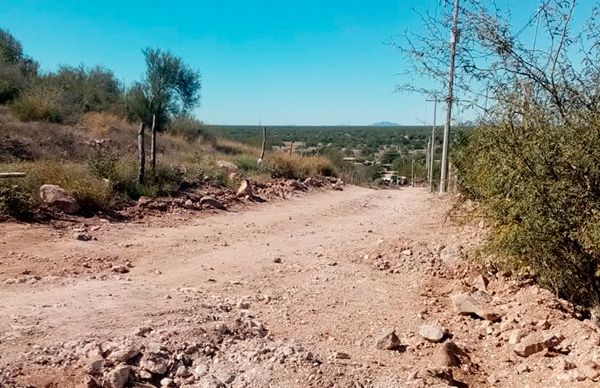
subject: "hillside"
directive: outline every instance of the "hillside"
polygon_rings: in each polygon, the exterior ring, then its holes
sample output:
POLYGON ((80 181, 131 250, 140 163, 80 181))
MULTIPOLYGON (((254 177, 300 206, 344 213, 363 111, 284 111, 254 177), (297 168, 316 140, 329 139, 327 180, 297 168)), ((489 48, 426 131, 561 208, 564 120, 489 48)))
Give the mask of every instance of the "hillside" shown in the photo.
POLYGON ((247 145, 204 134, 199 127, 193 136, 172 132, 157 134, 158 174, 145 183, 138 182, 137 139, 137 127, 118 116, 106 113, 87 113, 77 124, 62 124, 42 122, 20 122, 4 111, 0 113, 0 172, 26 172, 26 178, 0 180, 0 188, 7 187, 0 196, 0 217, 14 217, 24 219, 52 217, 52 209, 44 205, 39 195, 39 188, 45 184, 58 185, 74 196, 80 206, 82 215, 117 211, 135 205, 139 197, 172 197, 189 199, 190 192, 201 190, 204 194, 228 192, 229 197, 235 197, 235 191, 247 177, 258 187, 278 179, 290 179, 303 180, 307 178, 335 174, 334 168, 326 158, 304 157, 269 151, 262 166, 256 165, 260 150, 247 145))

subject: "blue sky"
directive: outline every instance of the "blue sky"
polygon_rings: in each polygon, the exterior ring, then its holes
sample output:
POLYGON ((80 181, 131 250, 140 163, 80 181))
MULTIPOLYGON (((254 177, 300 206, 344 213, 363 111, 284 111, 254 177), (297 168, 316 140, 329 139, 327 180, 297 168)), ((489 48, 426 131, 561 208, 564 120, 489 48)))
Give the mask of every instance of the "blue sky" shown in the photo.
MULTIPOLYGON (((389 0, 276 0, 237 1, 231 0, 165 1, 111 0, 98 1, 64 0, 59 1, 3 0, 0 9, 0 26, 9 30, 23 43, 26 53, 39 61, 45 70, 53 70, 60 64, 102 65, 113 70, 125 83, 140 79, 145 68, 141 48, 151 46, 170 50, 201 71, 203 79, 202 106, 194 112, 203 121, 215 124, 261 124, 334 125, 341 124, 364 125, 384 120, 407 124, 430 122, 432 108, 419 96, 394 93, 403 64, 400 53, 385 43, 406 29, 419 29, 419 21, 411 8, 434 11, 440 0, 393 1, 389 0)), ((531 15, 539 2, 534 0, 497 0, 514 8, 514 14, 531 15)))

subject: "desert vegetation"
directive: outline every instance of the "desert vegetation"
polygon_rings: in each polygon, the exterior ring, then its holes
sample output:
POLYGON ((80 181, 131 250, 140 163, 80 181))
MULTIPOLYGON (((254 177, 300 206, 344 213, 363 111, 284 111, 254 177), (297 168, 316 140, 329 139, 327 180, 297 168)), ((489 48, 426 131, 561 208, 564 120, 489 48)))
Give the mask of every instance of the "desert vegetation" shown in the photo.
MULTIPOLYGON (((480 114, 478 125, 455 136, 453 159, 457 169, 459 187, 466 197, 475 200, 491 227, 490 241, 487 246, 487 257, 498 266, 529 273, 538 281, 556 293, 578 303, 597 305, 600 293, 600 246, 597 238, 599 205, 598 186, 600 177, 598 167, 599 155, 598 131, 600 109, 597 84, 600 35, 597 22, 598 6, 578 4, 573 1, 556 0, 544 3, 520 31, 510 24, 511 16, 499 9, 468 1, 460 9, 461 39, 457 55, 457 89, 462 102, 476 108, 480 114), (534 42, 523 41, 519 34, 526 28, 536 28, 534 42), (588 20, 574 19, 577 10, 590 13, 588 20)), ((424 16, 423 20, 431 34, 427 37, 409 33, 402 49, 413 61, 413 66, 443 84, 448 60, 431 61, 437 48, 442 49, 447 43, 435 32, 449 29, 450 18, 438 19, 424 16)), ((409 84, 401 87, 435 96, 435 91, 409 84)))
POLYGON ((207 184, 224 187, 235 186, 243 176, 262 181, 272 178, 302 179, 318 175, 335 175, 336 171, 329 159, 313 156, 288 155, 284 152, 269 152, 265 163, 259 166, 256 161, 262 151, 257 147, 221 138, 192 114, 192 109, 200 103, 201 78, 199 72, 191 68, 180 58, 169 52, 148 48, 143 50, 146 63, 146 72, 140 81, 124 86, 111 70, 99 66, 93 67, 63 65, 53 72, 41 72, 36 61, 26 55, 20 42, 6 30, 0 31, 0 172, 20 171, 26 173, 26 178, 0 180, 0 217, 27 218, 33 215, 40 204, 38 189, 43 184, 56 184, 71 193, 80 204, 82 213, 106 211, 124 206, 142 196, 151 197, 175 195, 183 188, 207 184), (149 141, 145 140, 146 132, 141 133, 147 155, 139 156, 140 125, 148 133, 149 141), (232 179, 221 161, 233 163, 239 173, 232 179))

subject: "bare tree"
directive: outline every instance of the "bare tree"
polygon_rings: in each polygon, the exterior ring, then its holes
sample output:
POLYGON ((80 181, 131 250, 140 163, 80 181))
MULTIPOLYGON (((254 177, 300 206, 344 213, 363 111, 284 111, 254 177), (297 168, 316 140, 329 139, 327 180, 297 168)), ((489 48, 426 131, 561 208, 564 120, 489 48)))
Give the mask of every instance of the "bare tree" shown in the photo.
MULTIPOLYGON (((591 15, 585 26, 578 33, 573 32, 572 20, 576 4, 576 0, 541 0, 538 9, 533 9, 527 22, 520 26, 514 26, 509 9, 502 9, 494 2, 475 0, 463 0, 459 13, 458 37, 460 42, 456 47, 456 77, 455 81, 456 101, 464 109, 472 109, 484 120, 495 106, 515 103, 513 92, 538 102, 546 102, 551 105, 557 122, 568 120, 567 110, 578 109, 595 110, 598 104, 596 88, 589 90, 591 77, 596 77, 590 70, 598 70, 599 48, 596 40, 600 34, 597 23, 598 4, 581 5, 583 11, 591 15), (583 71, 581 63, 574 62, 572 58, 581 58, 587 70, 583 71)), ((408 31, 393 43, 407 59, 407 66, 401 74, 402 81, 397 90, 415 92, 432 97, 446 88, 449 63, 447 36, 453 25, 449 7, 445 9, 439 18, 426 13, 420 15, 423 26, 422 33, 408 31)), ((521 116, 526 105, 522 100, 515 108, 521 116)))

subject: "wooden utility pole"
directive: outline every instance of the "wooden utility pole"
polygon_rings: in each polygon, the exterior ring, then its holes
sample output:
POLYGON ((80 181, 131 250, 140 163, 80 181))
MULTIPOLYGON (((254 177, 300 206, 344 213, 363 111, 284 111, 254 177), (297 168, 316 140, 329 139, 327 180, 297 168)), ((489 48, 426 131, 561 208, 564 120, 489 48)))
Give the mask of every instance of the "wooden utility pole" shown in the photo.
POLYGON ((433 177, 434 163, 435 153, 436 131, 436 125, 437 107, 438 99, 436 95, 434 98, 426 101, 434 102, 433 124, 432 128, 431 137, 431 146, 429 156, 430 160, 429 161, 430 170, 428 170, 428 177, 430 193, 434 191, 434 182, 433 177))
POLYGON ((138 132, 138 183, 143 184, 145 179, 145 123, 141 122, 138 132))
POLYGON ((294 140, 293 142, 293 140, 290 142, 289 155, 292 155, 293 151, 294 140))
POLYGON ((415 187, 415 182, 414 165, 414 159, 412 159, 411 172, 411 183, 412 187, 415 187))
POLYGON ((154 175, 155 175, 156 171, 156 151, 157 147, 156 142, 157 131, 156 114, 153 114, 152 122, 151 135, 151 170, 154 175))
POLYGON ((440 194, 447 192, 448 184, 448 162, 449 142, 452 113, 452 104, 454 100, 453 94, 455 70, 456 45, 459 38, 458 22, 459 10, 459 0, 454 0, 453 19, 453 24, 451 32, 450 45, 450 66, 448 78, 448 95, 446 101, 447 106, 446 111, 446 120, 444 128, 444 132, 441 167, 440 182, 440 194))
POLYGON ((426 163, 427 179, 429 182, 430 176, 430 162, 431 142, 431 137, 428 137, 428 141, 426 151, 426 163))

